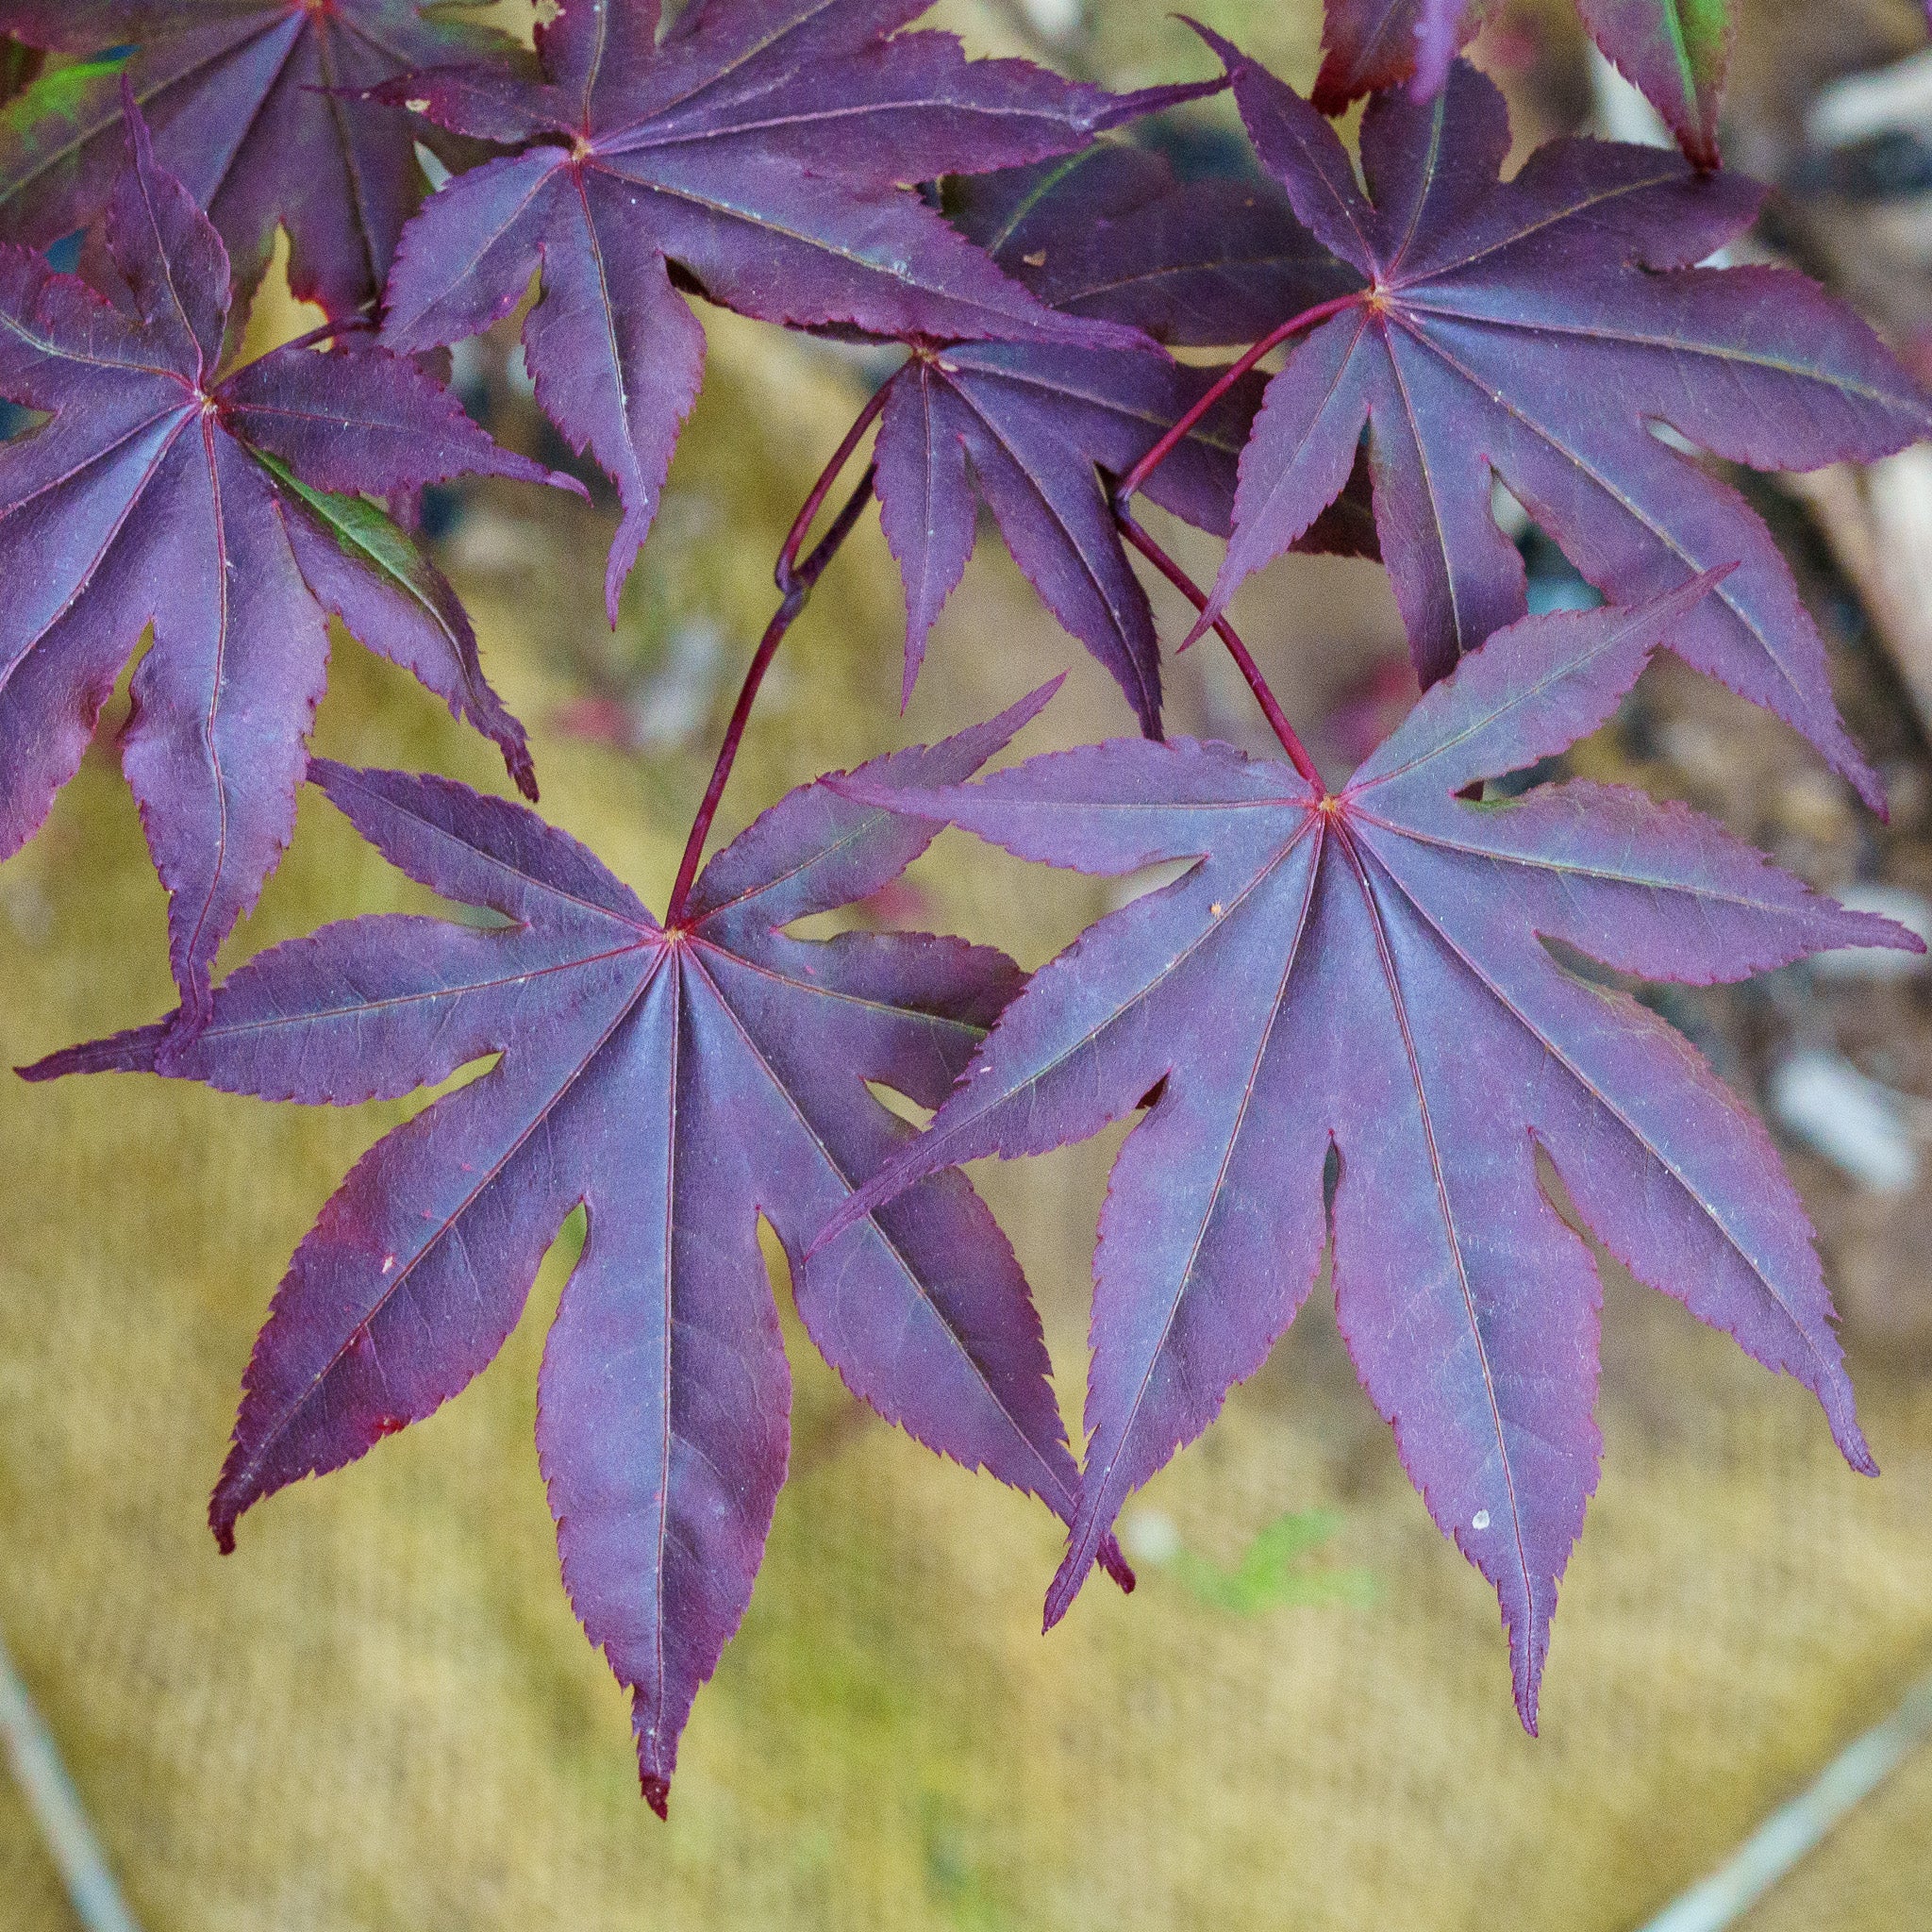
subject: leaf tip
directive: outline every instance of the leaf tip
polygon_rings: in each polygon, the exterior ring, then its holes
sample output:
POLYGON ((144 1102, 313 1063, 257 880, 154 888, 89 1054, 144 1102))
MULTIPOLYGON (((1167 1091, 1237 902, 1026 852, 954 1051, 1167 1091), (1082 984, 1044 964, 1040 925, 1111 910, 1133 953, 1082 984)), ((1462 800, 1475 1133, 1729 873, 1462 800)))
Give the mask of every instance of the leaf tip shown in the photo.
POLYGON ((1173 17, 1198 35, 1222 62, 1231 80, 1236 69, 1248 64, 1248 57, 1232 42, 1193 16, 1184 12, 1176 12, 1173 17))
POLYGON ((809 1264, 819 1254, 911 1185, 910 1179, 902 1178, 899 1171, 908 1165, 910 1150, 921 1143, 915 1139, 896 1159, 888 1160, 864 1185, 849 1193, 806 1248, 805 1261, 809 1264))
POLYGON ((1825 1401, 1826 1412, 1834 1441, 1851 1470, 1859 1475, 1876 1477, 1880 1471, 1852 1407, 1850 1382, 1841 1378, 1834 1399, 1825 1401))
POLYGON ((1067 674, 1061 672, 1036 688, 1017 702, 994 723, 1005 728, 1008 741, 1042 712, 1058 694, 1065 682, 1067 674))
POLYGON ((1881 824, 1890 825, 1889 800, 1885 793, 1882 781, 1865 759, 1858 756, 1840 770, 1862 802, 1881 824))
POLYGON ((1735 559, 1709 568, 1691 577, 1674 590, 1664 593, 1653 601, 1651 608, 1661 621, 1670 622, 1695 606, 1742 566, 1735 559))
POLYGON ((1524 1732, 1531 1739, 1539 1737, 1541 1680, 1548 1641, 1548 1624, 1540 1619, 1534 1632, 1524 1632, 1512 1623, 1507 1624, 1511 1652, 1513 1703, 1524 1732))
POLYGON ((1075 1599, 1095 1558, 1096 1552, 1082 1538, 1072 1544, 1044 1598, 1042 1617, 1042 1634, 1050 1633, 1065 1616, 1075 1599))
POLYGON ((1541 1684, 1550 1641, 1550 1620, 1555 1599, 1541 1604, 1534 1593, 1526 1608, 1519 1606, 1515 1614, 1506 1607, 1504 1620, 1510 1654, 1513 1702, 1524 1730, 1532 1739, 1539 1736, 1541 1684))
MULTIPOLYGON (((622 592, 640 555, 651 524, 655 504, 645 505, 642 514, 626 514, 612 541, 607 557, 604 583, 607 615, 610 628, 614 631, 618 628, 622 592)), ((551 479, 575 483, 576 479, 562 476, 562 473, 551 472, 551 479)))
POLYGON ((1888 949, 1924 956, 1929 950, 1923 935, 1894 919, 1876 913, 1859 911, 1844 907, 1834 900, 1829 902, 1848 936, 1843 940, 1834 940, 1834 947, 1888 949))
POLYGON ((640 1779, 642 1797, 653 1813, 662 1822, 668 1822, 669 1779, 661 1774, 646 1770, 641 1770, 640 1779))
POLYGON ((1330 119, 1337 118, 1346 111, 1353 98, 1348 87, 1344 64, 1337 61, 1332 54, 1323 64, 1309 94, 1309 103, 1318 112, 1330 119))

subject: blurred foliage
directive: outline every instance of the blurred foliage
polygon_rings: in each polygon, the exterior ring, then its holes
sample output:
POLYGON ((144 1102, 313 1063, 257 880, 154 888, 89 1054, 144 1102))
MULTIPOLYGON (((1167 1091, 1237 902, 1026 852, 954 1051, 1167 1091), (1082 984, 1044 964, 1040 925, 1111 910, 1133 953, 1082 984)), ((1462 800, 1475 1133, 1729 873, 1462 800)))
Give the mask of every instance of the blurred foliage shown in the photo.
POLYGON ((1232 1568, 1186 1547, 1177 1550, 1164 1567, 1200 1602, 1235 1615, 1249 1616, 1286 1607, 1343 1604, 1365 1607, 1376 1599, 1373 1574, 1363 1568, 1331 1569, 1312 1567, 1307 1561, 1338 1534, 1344 1523, 1341 1513, 1330 1507, 1284 1513, 1257 1533, 1232 1568))

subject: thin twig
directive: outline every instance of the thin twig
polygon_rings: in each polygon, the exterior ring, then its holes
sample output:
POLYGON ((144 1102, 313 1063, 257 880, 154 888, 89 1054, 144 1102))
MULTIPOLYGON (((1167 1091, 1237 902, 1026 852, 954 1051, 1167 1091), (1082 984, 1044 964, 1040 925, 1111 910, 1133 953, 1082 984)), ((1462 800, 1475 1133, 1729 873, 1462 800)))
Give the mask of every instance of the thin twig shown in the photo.
POLYGON ((1737 1922, 1813 1849, 1871 1792, 1932 1736, 1932 1675, 1913 1688, 1890 1717, 1847 1746, 1807 1790, 1772 1814, 1724 1865, 1652 1919, 1642 1932, 1720 1932, 1737 1922))
POLYGON ((60 1874, 76 1918, 87 1932, 138 1932, 53 1739, 0 1642, 0 1730, 17 1784, 39 1826, 46 1847, 60 1874))
MULTIPOLYGON (((784 594, 748 666, 705 793, 692 823, 667 907, 666 924, 674 927, 682 920, 708 832, 727 782, 759 688, 782 641, 803 608, 815 583, 858 522, 873 493, 875 468, 871 465, 818 544, 802 562, 794 562, 795 541, 790 538, 778 566, 777 580, 784 594)), ((792 534, 795 540, 810 520, 803 514, 792 534)))
POLYGON ((816 547, 801 564, 798 555, 830 491, 885 405, 891 382, 874 391, 814 483, 788 531, 773 574, 782 598, 747 669, 708 782, 692 823, 667 906, 666 924, 675 926, 682 918, 712 821, 725 787, 756 698, 778 647, 803 608, 813 585, 847 537, 873 493, 877 464, 869 465, 860 482, 816 547))
MULTIPOLYGON (((871 395, 804 501, 782 547, 774 575, 782 597, 746 672, 707 788, 691 828, 667 907, 666 924, 675 925, 682 919, 709 830, 736 758, 756 698, 779 645, 799 614, 816 580, 848 535, 873 492, 877 465, 872 465, 816 548, 800 563, 799 552, 836 482, 883 408, 891 385, 886 383, 871 395)), ((1137 522, 1125 507, 1136 491, 1242 375, 1288 338, 1360 301, 1354 293, 1314 306, 1279 325, 1247 350, 1132 467, 1112 494, 1121 532, 1201 610, 1207 597, 1137 522)), ((1239 635, 1224 618, 1215 625, 1295 769, 1319 789, 1320 774, 1239 635)))
MULTIPOLYGON (((1257 664, 1225 615, 1216 618, 1213 626, 1246 680, 1269 724, 1296 771, 1322 793, 1326 791, 1314 761, 1291 725, 1257 664)), ((1117 494, 1114 515, 1123 537, 1199 610, 1205 610, 1208 597, 1122 505, 1117 494)))
POLYGON ((1126 473, 1113 493, 1116 505, 1124 508, 1155 471, 1203 419, 1266 355, 1300 331, 1311 327, 1362 300, 1359 291, 1315 305, 1276 326, 1244 352, 1126 473))
MULTIPOLYGON (((813 524, 843 470, 883 408, 892 384, 888 380, 870 396, 811 489, 788 533, 774 569, 774 580, 781 593, 789 594, 794 587, 798 555, 813 524)), ((862 492, 869 492, 873 473, 869 468, 862 492)), ((849 503, 841 516, 857 513, 849 503)))

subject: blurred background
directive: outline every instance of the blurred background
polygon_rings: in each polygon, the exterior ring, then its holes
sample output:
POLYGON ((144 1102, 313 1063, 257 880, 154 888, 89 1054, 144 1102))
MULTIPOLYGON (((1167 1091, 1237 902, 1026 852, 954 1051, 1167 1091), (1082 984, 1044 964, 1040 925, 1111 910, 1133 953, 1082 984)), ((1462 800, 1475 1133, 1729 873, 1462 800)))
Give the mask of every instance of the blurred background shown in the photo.
MULTIPOLYGON (((751 1610, 688 1729, 667 1826, 639 1802, 625 1697, 581 1638, 561 1591, 531 1435, 541 1339, 573 1251, 566 1229, 504 1355, 462 1398, 347 1471, 269 1502, 221 1560, 203 1520, 251 1341, 290 1252, 356 1155, 410 1108, 282 1109, 151 1080, 0 1090, 0 1626, 142 1926, 168 1932, 469 1932, 616 1928, 1635 1927, 1710 1868, 1932 1666, 1932 978, 1890 954, 1657 1001, 1773 1123, 1818 1225, 1882 1480, 1849 1474, 1811 1402, 1605 1261, 1605 1475, 1565 1586, 1536 1741, 1518 1728, 1493 1597, 1434 1530, 1351 1371, 1321 1293, 1213 1428, 1129 1506, 1139 1593, 1091 1588, 1049 1641, 1038 1629, 1058 1532, 1036 1506, 930 1457, 857 1407, 788 1320, 797 1385, 792 1467, 751 1610)), ((475 621, 491 677, 531 728, 548 813, 660 904, 741 671, 774 602, 769 569, 794 508, 879 369, 708 309, 710 375, 614 633, 599 595, 610 506, 493 485, 430 502, 427 527, 475 621)), ((1888 785, 1891 822, 1879 824, 1783 727, 1667 661, 1569 767, 1693 802, 1817 885, 1932 930, 1932 452, 1856 472, 1737 480, 1780 536, 1832 649, 1843 708, 1888 785)), ((1932 374, 1932 56, 1913 0, 1742 0, 1725 154, 1777 188, 1752 248, 1832 282, 1932 374)), ((911 709, 895 713, 902 607, 895 571, 871 519, 829 573, 767 685, 720 823, 733 830, 797 781, 978 718, 1062 669, 1069 687, 1021 747, 1037 751, 1128 728, 1115 689, 1041 609, 991 530, 938 628, 911 709)), ((0 1054, 8 1065, 166 1008, 162 904, 110 752, 123 704, 40 839, 0 869, 0 1054)), ((1290 557, 1248 587, 1236 610, 1286 706, 1341 774, 1413 697, 1394 605, 1371 564, 1290 557)), ((1748 1919, 1759 1929, 1932 1926, 1932 1751, 1920 1752, 1748 1919)), ((1042 1303, 1067 1413, 1079 1413, 1091 1230, 1118 1137, 980 1174, 1042 1303)), ((1107 883, 1038 873, 947 834, 878 916, 998 941, 1034 966, 1109 905, 1107 883)), ((947 0, 935 16, 985 51, 1023 52, 1120 85, 1206 73, 1203 50, 1154 0, 947 0)), ((1591 60, 1568 0, 1503 0, 1474 51, 1510 94, 1520 144, 1590 125, 1642 139, 1642 105, 1591 60)), ((341 633, 318 748, 505 788, 494 753, 341 633)), ((290 857, 225 958, 356 912, 424 902, 313 797, 290 857)), ((57 1932, 76 1923, 26 1809, 0 1777, 0 1928, 57 1932)), ((1320 60, 1317 0, 1195 0, 1198 13, 1305 87, 1320 60)), ((558 459, 505 328, 459 354, 465 397, 505 441, 558 459)), ((1265 746, 1243 686, 1208 647, 1172 665, 1172 727, 1265 746)), ((1522 532, 1541 608, 1588 595, 1552 546, 1522 532)), ((258 348, 308 325, 275 273, 250 326, 258 348)))

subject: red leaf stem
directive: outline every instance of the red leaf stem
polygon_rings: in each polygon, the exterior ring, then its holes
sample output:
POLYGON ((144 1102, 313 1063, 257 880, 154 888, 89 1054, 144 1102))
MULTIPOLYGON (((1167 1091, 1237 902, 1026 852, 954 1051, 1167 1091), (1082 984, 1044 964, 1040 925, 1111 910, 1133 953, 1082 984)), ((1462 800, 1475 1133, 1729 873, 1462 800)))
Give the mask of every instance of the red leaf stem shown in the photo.
POLYGON ((1125 475, 1115 492, 1116 505, 1124 506, 1166 458, 1234 386, 1272 351, 1301 331, 1316 325, 1362 300, 1358 291, 1314 305, 1284 322, 1257 341, 1217 379, 1125 475))
POLYGON ((680 924, 707 838, 733 766, 755 700, 780 643, 805 606, 811 590, 858 521, 872 497, 874 473, 871 465, 816 547, 800 563, 795 561, 797 548, 818 507, 871 419, 863 413, 813 490, 789 535, 774 574, 783 595, 748 666, 704 795, 691 826, 667 907, 666 926, 680 924))
MULTIPOLYGON (((782 594, 790 595, 798 581, 798 556, 811 526, 849 460, 885 406, 891 384, 886 382, 871 394, 806 498, 788 533, 774 570, 774 580, 782 594)), ((857 497, 841 514, 841 521, 856 514, 869 496, 873 474, 871 469, 857 497)), ((822 570, 837 547, 825 552, 817 569, 822 570)))
MULTIPOLYGON (((1313 786, 1324 791, 1319 772, 1245 644, 1224 615, 1215 619, 1213 625, 1252 691, 1270 725, 1296 771, 1313 786)), ((1199 610, 1205 609, 1208 596, 1123 506, 1123 492, 1117 492, 1114 516, 1124 539, 1199 610)))

